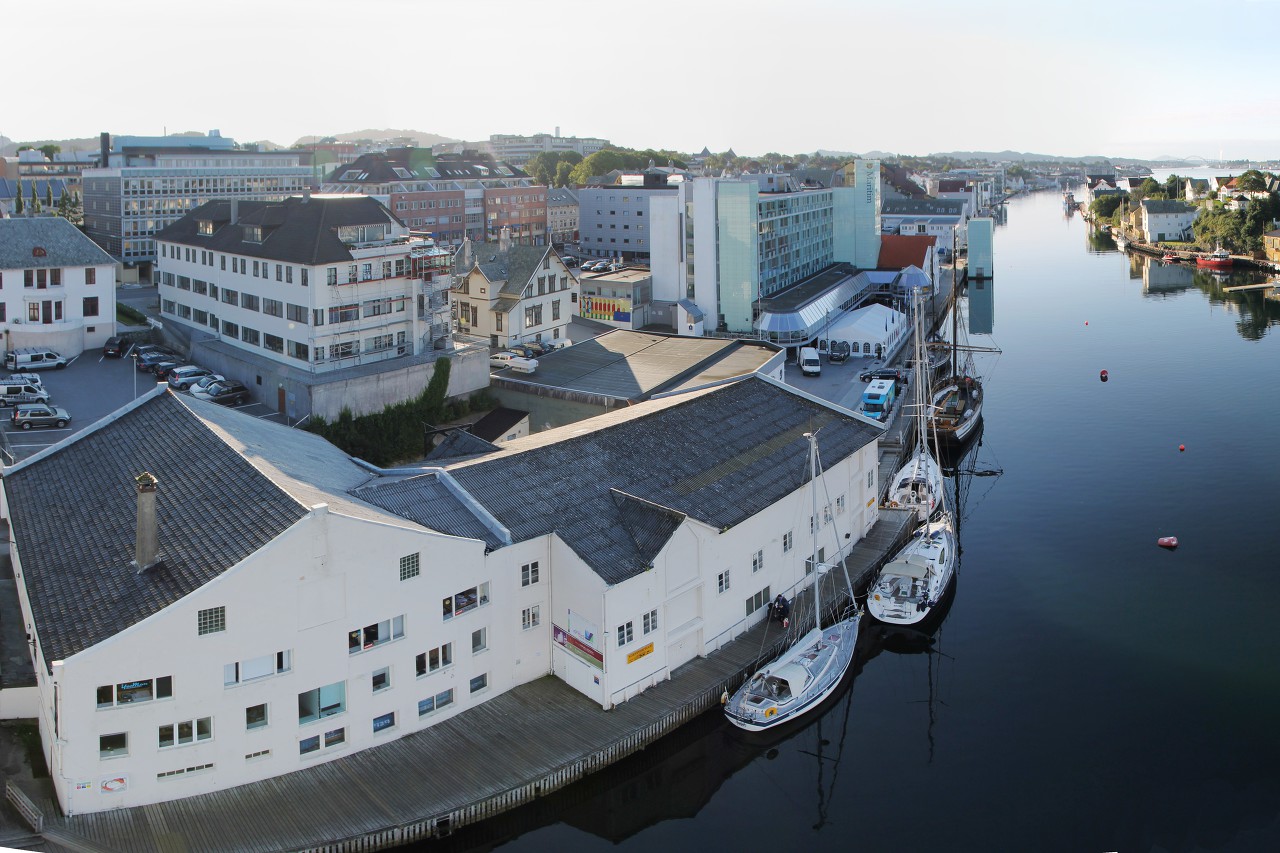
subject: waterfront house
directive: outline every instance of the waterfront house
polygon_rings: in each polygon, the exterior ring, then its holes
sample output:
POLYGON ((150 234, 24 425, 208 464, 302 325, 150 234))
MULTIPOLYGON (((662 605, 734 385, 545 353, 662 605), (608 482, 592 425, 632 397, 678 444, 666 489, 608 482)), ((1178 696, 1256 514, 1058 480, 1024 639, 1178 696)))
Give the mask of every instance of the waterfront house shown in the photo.
POLYGON ((1184 197, 1187 202, 1195 202, 1207 198, 1210 192, 1209 183, 1207 179, 1186 178, 1184 182, 1184 197))
POLYGON ((116 265, 114 259, 63 217, 50 215, 0 219, 0 326, 6 348, 33 347, 49 348, 71 358, 87 350, 100 348, 116 330, 116 265))
POLYGON ((1263 234, 1262 239, 1262 244, 1265 258, 1274 265, 1280 265, 1280 230, 1273 230, 1263 234))
POLYGON ((524 342, 546 342, 566 338, 569 323, 578 312, 579 287, 577 277, 572 275, 558 254, 550 246, 514 246, 505 228, 496 243, 473 244, 467 239, 458 253, 458 278, 452 292, 457 314, 458 331, 462 334, 487 339, 490 347, 501 348, 524 342))
MULTIPOLYGON (((665 679, 680 665, 719 648, 765 618, 767 602, 803 583, 814 542, 856 544, 877 520, 877 426, 767 377, 752 379, 637 404, 570 426, 527 436, 432 467, 382 472, 347 456, 321 438, 158 388, 113 415, 6 470, 0 485, 0 510, 10 525, 13 571, 37 679, 39 729, 57 802, 68 815, 132 807, 217 791, 336 760, 416 732, 490 700, 516 685, 553 674, 607 710, 665 679), (805 469, 807 431, 819 432, 823 504, 814 517, 805 469)), ((819 562, 837 559, 830 544, 818 550, 819 562)))
POLYGON ((1160 200, 1144 199, 1141 203, 1141 238, 1148 242, 1190 240, 1192 235, 1192 226, 1201 208, 1175 200, 1160 200))

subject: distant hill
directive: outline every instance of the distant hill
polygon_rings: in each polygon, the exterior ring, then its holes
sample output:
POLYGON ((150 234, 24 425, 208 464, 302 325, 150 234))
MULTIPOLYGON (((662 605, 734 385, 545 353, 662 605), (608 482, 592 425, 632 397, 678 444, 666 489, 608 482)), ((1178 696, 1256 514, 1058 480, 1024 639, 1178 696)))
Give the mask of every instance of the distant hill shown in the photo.
MULTIPOLYGON (((1110 162, 1113 158, 1097 155, 1076 156, 1072 157, 1030 153, 1006 150, 999 152, 968 151, 937 152, 927 156, 933 157, 948 157, 960 160, 986 160, 994 162, 1006 161, 1043 162, 1110 162)), ((1126 162, 1146 162, 1136 160, 1132 161, 1125 158, 1126 162)))
MULTIPOLYGON (((437 143, 455 142, 460 140, 438 134, 406 129, 368 129, 352 132, 332 134, 327 135, 341 142, 354 142, 364 140, 372 141, 402 138, 412 139, 419 148, 428 148, 437 143)), ((309 135, 299 139, 294 143, 294 147, 305 147, 328 137, 309 135)))

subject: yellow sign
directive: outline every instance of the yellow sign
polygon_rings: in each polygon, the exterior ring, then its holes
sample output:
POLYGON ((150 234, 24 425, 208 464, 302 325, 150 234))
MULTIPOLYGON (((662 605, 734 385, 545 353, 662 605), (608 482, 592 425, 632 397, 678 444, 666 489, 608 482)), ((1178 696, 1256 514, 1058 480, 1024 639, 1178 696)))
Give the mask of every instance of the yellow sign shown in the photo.
POLYGON ((627 657, 627 663, 630 664, 650 654, 654 651, 654 644, 651 642, 631 653, 627 657))

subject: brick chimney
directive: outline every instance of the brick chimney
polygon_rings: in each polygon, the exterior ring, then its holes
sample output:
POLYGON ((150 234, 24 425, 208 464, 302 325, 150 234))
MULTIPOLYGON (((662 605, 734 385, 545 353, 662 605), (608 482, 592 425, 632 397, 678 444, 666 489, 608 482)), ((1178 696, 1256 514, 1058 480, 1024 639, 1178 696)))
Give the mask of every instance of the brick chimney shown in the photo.
POLYGON ((139 575, 152 568, 160 562, 157 518, 156 513, 156 496, 158 480, 147 471, 135 478, 137 500, 135 559, 132 564, 139 575))

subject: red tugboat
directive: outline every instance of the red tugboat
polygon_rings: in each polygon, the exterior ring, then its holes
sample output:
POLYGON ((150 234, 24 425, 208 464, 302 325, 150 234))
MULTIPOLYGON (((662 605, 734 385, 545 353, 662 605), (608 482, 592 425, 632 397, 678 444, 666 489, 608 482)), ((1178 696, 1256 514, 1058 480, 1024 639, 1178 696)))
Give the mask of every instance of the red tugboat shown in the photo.
POLYGON ((1226 250, 1219 248, 1213 252, 1199 255, 1196 258, 1197 267, 1213 269, 1230 269, 1233 265, 1233 260, 1230 254, 1226 250))

